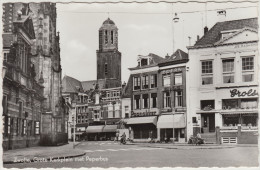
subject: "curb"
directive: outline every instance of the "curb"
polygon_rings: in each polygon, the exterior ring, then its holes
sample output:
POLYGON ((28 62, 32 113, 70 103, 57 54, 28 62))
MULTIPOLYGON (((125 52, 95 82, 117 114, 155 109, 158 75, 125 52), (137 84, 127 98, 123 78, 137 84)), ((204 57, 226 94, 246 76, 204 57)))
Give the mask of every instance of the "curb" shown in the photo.
POLYGON ((193 147, 195 148, 189 147, 185 148, 185 147, 180 148, 178 147, 167 147, 153 146, 142 146, 145 147, 157 148, 168 149, 174 149, 185 150, 189 150, 204 149, 223 149, 230 148, 234 148, 234 146, 222 147, 193 147))
MULTIPOLYGON (((87 153, 84 152, 84 153, 76 155, 64 156, 57 157, 53 157, 52 160, 60 159, 61 158, 66 159, 67 158, 71 158, 83 156, 87 153)), ((32 158, 31 157, 30 162, 21 162, 7 161, 3 162, 3 164, 11 164, 26 163, 30 163, 34 162, 34 159, 32 158)), ((47 161, 51 160, 49 159, 51 158, 46 158, 47 161)))

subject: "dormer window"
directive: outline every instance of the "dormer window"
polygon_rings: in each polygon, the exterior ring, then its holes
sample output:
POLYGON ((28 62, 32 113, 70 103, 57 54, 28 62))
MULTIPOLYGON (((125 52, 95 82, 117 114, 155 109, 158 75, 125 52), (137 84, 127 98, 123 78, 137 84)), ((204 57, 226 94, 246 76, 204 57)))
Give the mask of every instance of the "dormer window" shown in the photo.
POLYGON ((238 30, 229 30, 227 31, 221 31, 221 39, 224 39, 229 36, 236 32, 238 30))
POLYGON ((148 60, 146 59, 141 59, 141 66, 145 66, 148 65, 148 60))

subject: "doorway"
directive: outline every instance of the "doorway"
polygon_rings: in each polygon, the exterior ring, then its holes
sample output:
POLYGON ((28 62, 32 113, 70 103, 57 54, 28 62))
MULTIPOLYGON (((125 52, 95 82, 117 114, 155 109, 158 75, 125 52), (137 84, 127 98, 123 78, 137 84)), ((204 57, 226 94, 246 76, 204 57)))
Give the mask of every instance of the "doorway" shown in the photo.
POLYGON ((215 131, 215 114, 213 113, 206 113, 201 116, 202 129, 202 133, 216 132, 215 131))

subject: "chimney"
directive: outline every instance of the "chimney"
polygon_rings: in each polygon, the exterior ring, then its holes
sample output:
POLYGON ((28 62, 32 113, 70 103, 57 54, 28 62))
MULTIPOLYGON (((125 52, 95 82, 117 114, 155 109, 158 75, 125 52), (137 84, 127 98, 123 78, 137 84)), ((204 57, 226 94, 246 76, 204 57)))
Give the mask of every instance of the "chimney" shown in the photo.
POLYGON ((197 42, 200 38, 199 35, 197 35, 197 42))
POLYGON ((218 19, 219 21, 217 22, 224 22, 226 18, 226 11, 224 10, 219 10, 221 11, 217 11, 218 19))
POLYGON ((170 57, 168 53, 167 54, 165 57, 165 59, 168 59, 170 57))
POLYGON ((208 27, 206 25, 204 28, 204 36, 208 31, 208 27))

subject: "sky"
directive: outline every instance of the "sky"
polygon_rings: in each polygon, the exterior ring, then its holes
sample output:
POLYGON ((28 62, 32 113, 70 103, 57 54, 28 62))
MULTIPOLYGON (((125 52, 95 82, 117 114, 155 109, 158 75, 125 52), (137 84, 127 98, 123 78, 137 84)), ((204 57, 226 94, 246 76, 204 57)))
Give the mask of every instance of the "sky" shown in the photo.
POLYGON ((179 49, 188 52, 186 47, 195 43, 197 36, 203 37, 203 29, 206 25, 210 29, 219 19, 216 9, 226 9, 226 15, 225 20, 234 20, 248 18, 257 17, 257 12, 256 3, 245 3, 207 3, 207 5, 200 3, 181 3, 171 4, 163 3, 153 4, 149 3, 145 4, 138 4, 134 3, 128 4, 94 4, 74 3, 62 4, 57 2, 57 31, 60 31, 61 62, 63 70, 63 75, 71 76, 81 81, 92 80, 96 80, 96 50, 98 50, 98 31, 102 24, 108 17, 113 20, 118 28, 118 49, 122 54, 122 82, 127 82, 130 72, 128 68, 137 66, 137 59, 138 55, 146 55, 153 53, 162 57, 173 54, 173 49, 179 49), (173 24, 174 13, 176 13, 180 19, 178 23, 173 24), (188 37, 191 37, 190 42, 188 37))

